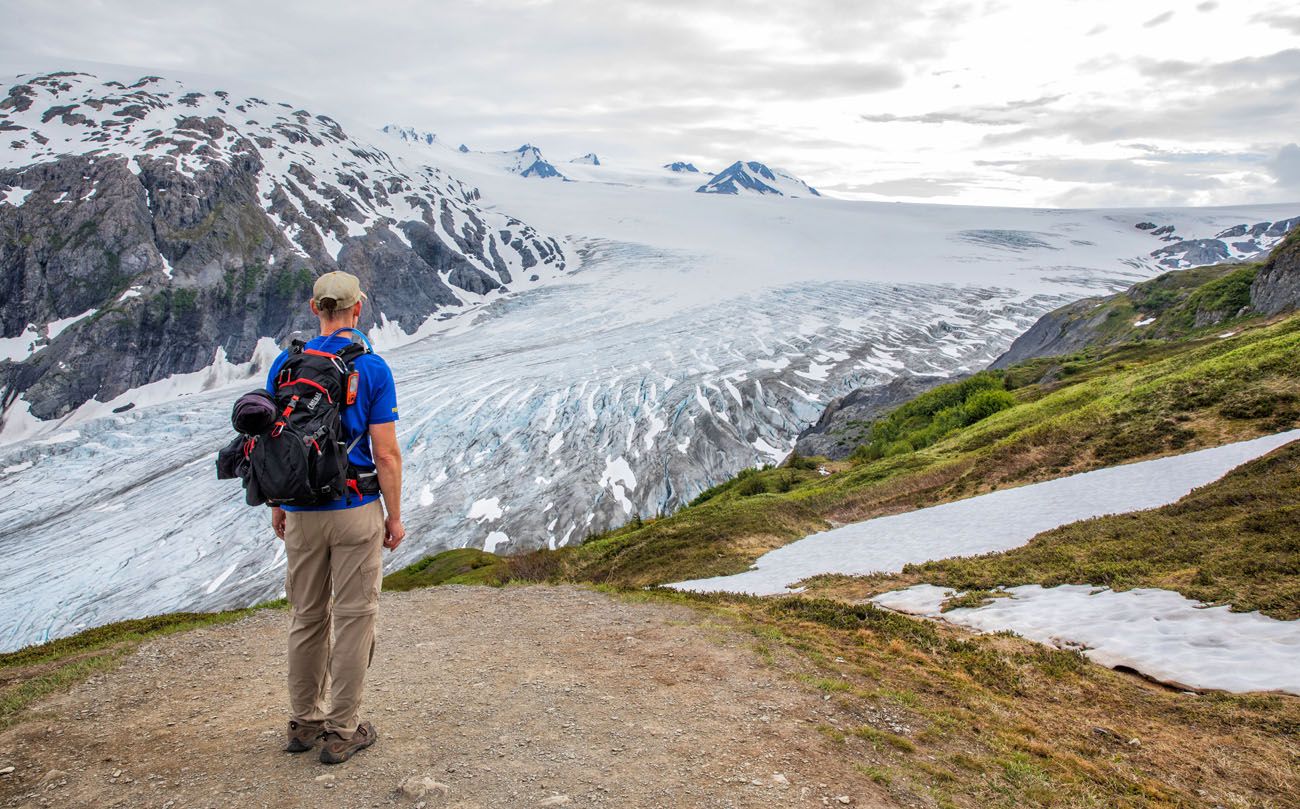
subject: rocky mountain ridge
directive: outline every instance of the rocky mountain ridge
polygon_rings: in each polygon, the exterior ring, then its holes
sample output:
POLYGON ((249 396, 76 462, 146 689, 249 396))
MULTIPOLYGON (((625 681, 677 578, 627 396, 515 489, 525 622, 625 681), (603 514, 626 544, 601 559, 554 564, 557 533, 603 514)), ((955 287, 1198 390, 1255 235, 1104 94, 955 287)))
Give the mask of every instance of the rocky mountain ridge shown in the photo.
POLYGON ((439 312, 461 310, 494 293, 538 283, 566 272, 564 244, 503 213, 483 209, 479 192, 431 166, 413 164, 347 134, 335 120, 294 106, 146 75, 130 85, 78 72, 21 76, 0 102, 0 130, 9 140, 0 150, 0 302, 0 375, 6 419, 23 410, 41 420, 61 417, 91 398, 106 402, 125 391, 225 360, 248 361, 264 338, 279 341, 312 323, 303 303, 317 274, 338 268, 356 273, 372 295, 362 322, 401 340, 439 312))
POLYGON ((1182 269, 1227 261, 1251 260, 1264 254, 1300 223, 1300 216, 1282 220, 1238 224, 1222 230, 1212 237, 1184 239, 1176 234, 1176 226, 1168 224, 1158 226, 1152 222, 1141 222, 1134 226, 1145 231, 1169 244, 1152 251, 1151 255, 1162 266, 1172 269, 1182 269))

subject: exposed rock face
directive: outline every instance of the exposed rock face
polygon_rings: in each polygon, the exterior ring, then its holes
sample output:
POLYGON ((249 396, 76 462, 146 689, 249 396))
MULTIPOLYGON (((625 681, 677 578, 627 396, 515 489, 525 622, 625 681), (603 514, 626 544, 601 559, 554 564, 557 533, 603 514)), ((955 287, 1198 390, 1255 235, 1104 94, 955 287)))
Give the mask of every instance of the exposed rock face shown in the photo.
POLYGON ((510 217, 478 207, 479 193, 431 167, 403 164, 381 150, 351 138, 333 120, 282 104, 194 90, 150 76, 129 87, 79 73, 26 77, 0 101, 0 125, 13 141, 0 158, 0 337, 13 338, 0 358, 0 379, 6 409, 21 395, 37 418, 58 418, 92 397, 104 402, 131 388, 210 365, 218 349, 236 362, 250 358, 260 338, 282 339, 313 324, 305 303, 316 275, 336 268, 356 273, 370 297, 361 326, 390 322, 411 333, 433 313, 513 284, 516 277, 545 280, 566 270, 563 245, 510 217))
POLYGON ((1072 303, 1044 315, 1024 334, 1013 342, 1012 346, 989 367, 997 369, 1007 368, 1034 357, 1054 356, 1074 353, 1086 347, 1096 336, 1100 328, 1109 318, 1109 309, 1099 305, 1099 299, 1092 298, 1072 303))
POLYGON ((1258 222, 1251 224, 1243 223, 1224 229, 1211 238, 1183 239, 1176 234, 1174 225, 1155 226, 1152 222, 1139 223, 1135 227, 1144 230, 1170 244, 1152 251, 1151 255, 1161 265, 1175 270, 1232 260, 1255 260, 1264 255, 1289 232, 1300 224, 1300 216, 1282 220, 1258 222))
POLYGON ((1271 255, 1258 274, 1251 290, 1252 307, 1261 314, 1270 315, 1300 308, 1300 231, 1292 233, 1271 255))
POLYGON ((1181 241, 1153 251, 1152 255, 1170 266, 1180 266, 1179 261, 1194 265, 1213 263, 1229 259, 1231 255, 1226 244, 1217 238, 1181 241))
POLYGON ((900 375, 883 386, 856 389, 845 395, 830 402, 816 423, 799 435, 794 452, 806 456, 823 456, 833 460, 846 458, 869 437, 871 422, 933 387, 960 379, 960 377, 900 375))

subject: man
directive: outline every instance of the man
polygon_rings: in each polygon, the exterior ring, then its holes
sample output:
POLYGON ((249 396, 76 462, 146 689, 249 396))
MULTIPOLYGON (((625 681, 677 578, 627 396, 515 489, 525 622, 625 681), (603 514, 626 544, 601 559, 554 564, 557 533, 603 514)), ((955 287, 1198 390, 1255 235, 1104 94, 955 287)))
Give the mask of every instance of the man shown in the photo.
MULTIPOLYGON (((373 656, 375 623, 382 568, 381 548, 396 549, 404 537, 400 503, 402 464, 395 428, 398 413, 393 375, 382 358, 367 352, 353 361, 358 380, 355 402, 344 407, 341 414, 343 439, 349 444, 357 440, 347 460, 361 471, 376 470, 381 495, 353 493, 321 506, 272 508, 272 528, 285 545, 287 559, 286 594, 292 608, 288 648, 288 681, 291 711, 286 751, 305 752, 321 739, 320 761, 339 764, 376 741, 374 724, 360 721, 359 710, 365 674, 373 656), (331 682, 331 705, 325 709, 326 682, 331 682)), ((364 295, 355 275, 332 271, 316 279, 309 307, 319 320, 321 335, 309 341, 305 348, 333 353, 348 345, 360 317, 364 295)), ((290 352, 283 352, 272 365, 266 387, 274 394, 277 375, 290 352)))

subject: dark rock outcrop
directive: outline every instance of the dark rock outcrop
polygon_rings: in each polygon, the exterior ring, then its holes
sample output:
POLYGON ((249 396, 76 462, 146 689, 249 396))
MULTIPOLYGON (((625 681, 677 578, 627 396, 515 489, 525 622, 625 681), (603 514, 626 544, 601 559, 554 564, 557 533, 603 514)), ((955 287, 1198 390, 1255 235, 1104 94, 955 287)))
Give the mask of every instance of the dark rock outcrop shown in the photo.
POLYGON ((956 381, 959 377, 902 375, 881 386, 856 389, 842 397, 832 400, 826 407, 817 422, 799 435, 794 451, 802 456, 821 456, 834 460, 846 458, 869 437, 871 422, 922 393, 938 385, 956 381))
POLYGON ((1251 289, 1251 304, 1253 309, 1264 315, 1272 315, 1291 310, 1300 309, 1300 230, 1296 230, 1280 244, 1261 268, 1251 289))

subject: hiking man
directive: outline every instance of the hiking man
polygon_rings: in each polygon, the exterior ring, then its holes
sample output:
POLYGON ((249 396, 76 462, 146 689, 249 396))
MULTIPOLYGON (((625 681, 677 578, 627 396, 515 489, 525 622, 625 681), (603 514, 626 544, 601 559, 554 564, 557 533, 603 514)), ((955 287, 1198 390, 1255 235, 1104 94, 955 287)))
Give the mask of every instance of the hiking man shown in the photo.
MULTIPOLYGON (((379 493, 365 493, 353 484, 345 496, 320 506, 272 508, 272 528, 285 545, 287 559, 286 594, 292 608, 288 647, 288 685, 291 713, 286 751, 305 752, 321 739, 320 761, 338 764, 376 741, 374 724, 360 721, 359 712, 365 674, 373 656, 375 623, 382 569, 381 548, 396 549, 406 534, 401 519, 402 462, 394 425, 398 417, 394 379, 386 362, 368 351, 353 360, 354 380, 349 384, 348 403, 340 413, 343 438, 351 448, 346 460, 358 476, 377 473, 379 493), (326 682, 330 683, 331 706, 325 707, 326 682)), ((311 354, 339 352, 350 344, 365 298, 355 275, 336 271, 318 277, 309 306, 320 322, 320 333, 301 349, 311 354)), ((282 366, 291 353, 286 351, 272 364, 266 387, 274 395, 282 366)))

